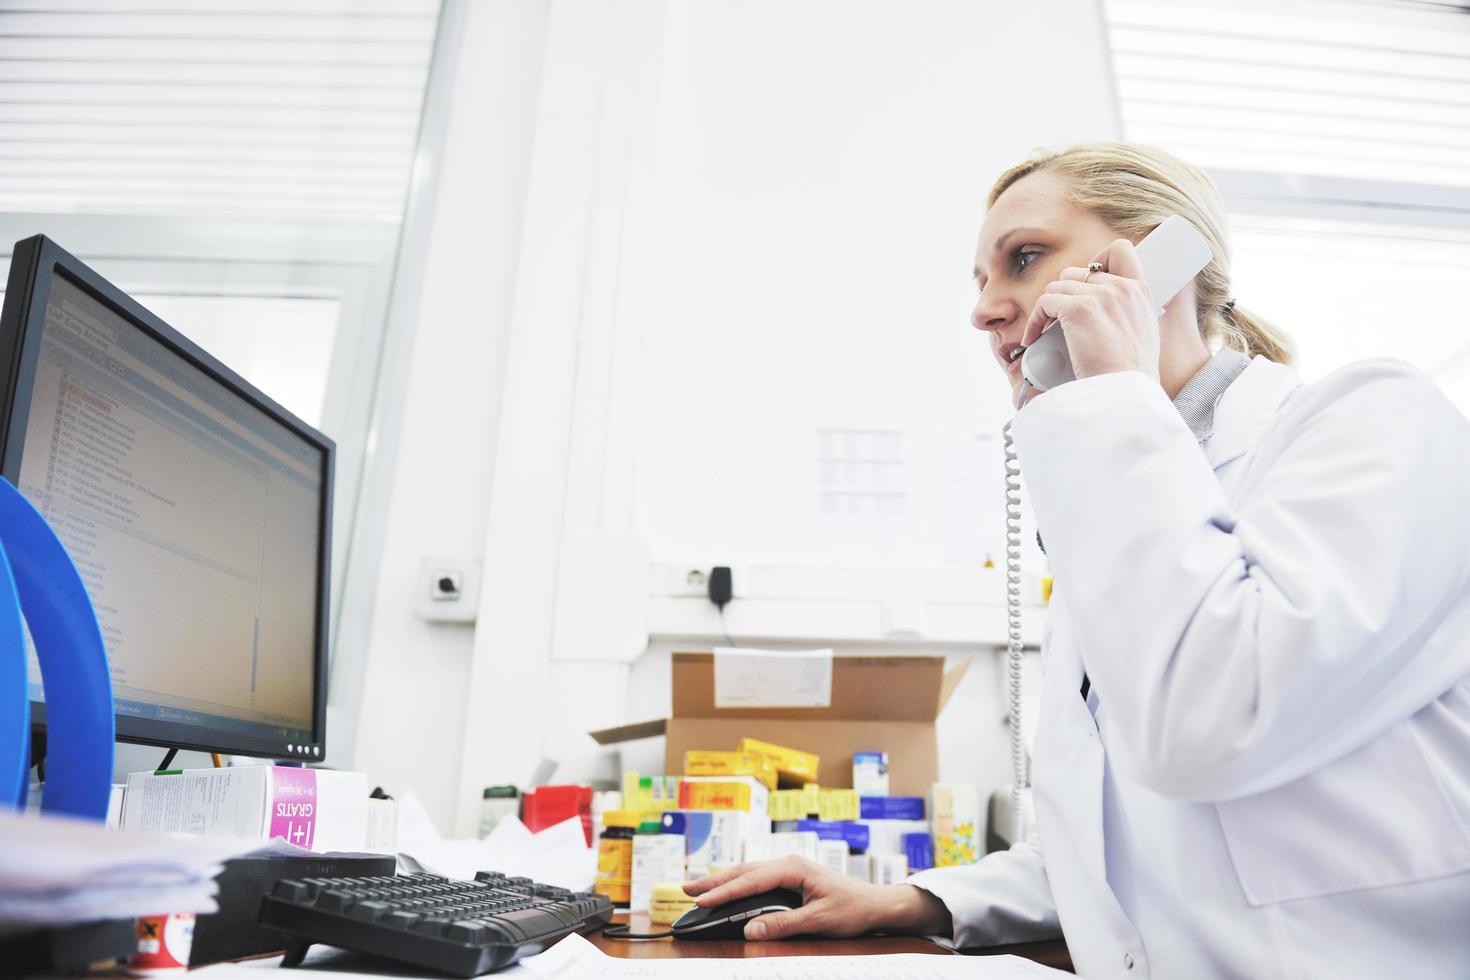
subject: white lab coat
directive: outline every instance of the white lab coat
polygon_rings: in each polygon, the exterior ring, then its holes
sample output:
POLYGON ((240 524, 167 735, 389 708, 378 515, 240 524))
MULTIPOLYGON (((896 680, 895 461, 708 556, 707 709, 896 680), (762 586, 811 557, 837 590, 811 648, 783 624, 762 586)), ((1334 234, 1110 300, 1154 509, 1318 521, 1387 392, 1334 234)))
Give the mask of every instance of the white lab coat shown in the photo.
POLYGON ((1134 372, 1075 381, 1029 403, 1013 424, 1022 470, 1057 582, 1043 641, 1043 686, 1033 767, 1040 849, 1022 844, 966 867, 924 871, 909 880, 946 902, 961 947, 1064 935, 1079 973, 1086 977, 1470 977, 1470 425, 1424 375, 1397 361, 1364 362, 1305 386, 1291 369, 1257 358, 1223 394, 1204 452, 1158 384, 1134 372), (1078 693, 1085 669, 1093 688, 1086 702, 1078 693))

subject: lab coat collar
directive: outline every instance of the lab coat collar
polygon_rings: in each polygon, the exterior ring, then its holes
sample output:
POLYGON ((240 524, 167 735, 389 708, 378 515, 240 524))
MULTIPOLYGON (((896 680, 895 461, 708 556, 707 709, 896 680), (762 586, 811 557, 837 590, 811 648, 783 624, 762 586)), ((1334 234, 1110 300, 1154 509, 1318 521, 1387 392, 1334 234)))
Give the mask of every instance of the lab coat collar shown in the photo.
POLYGON ((1276 417, 1281 405, 1302 383, 1298 373, 1288 366, 1276 363, 1257 355, 1248 367, 1230 385, 1221 397, 1216 408, 1213 433, 1203 447, 1207 459, 1214 470, 1250 451, 1276 417))

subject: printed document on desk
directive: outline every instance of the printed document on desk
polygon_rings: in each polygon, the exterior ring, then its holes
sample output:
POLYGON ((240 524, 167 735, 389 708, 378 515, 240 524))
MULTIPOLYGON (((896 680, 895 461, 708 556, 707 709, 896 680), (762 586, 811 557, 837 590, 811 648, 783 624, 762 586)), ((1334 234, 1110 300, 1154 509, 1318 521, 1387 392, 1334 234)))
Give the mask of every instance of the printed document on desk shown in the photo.
POLYGON ((207 912, 215 911, 216 878, 226 859, 261 848, 260 842, 225 838, 192 838, 161 834, 110 830, 102 824, 73 818, 0 812, 0 923, 33 923, 56 924, 111 918, 124 918, 164 911, 207 912))
POLYGON ((1033 980, 1073 976, 1013 955, 982 957, 946 956, 911 953, 886 955, 781 956, 741 958, 625 959, 607 956, 580 935, 572 934, 544 953, 522 960, 519 967, 538 980, 578 980, 587 976, 610 980, 674 980, 697 977, 701 980, 950 980, 1033 980))

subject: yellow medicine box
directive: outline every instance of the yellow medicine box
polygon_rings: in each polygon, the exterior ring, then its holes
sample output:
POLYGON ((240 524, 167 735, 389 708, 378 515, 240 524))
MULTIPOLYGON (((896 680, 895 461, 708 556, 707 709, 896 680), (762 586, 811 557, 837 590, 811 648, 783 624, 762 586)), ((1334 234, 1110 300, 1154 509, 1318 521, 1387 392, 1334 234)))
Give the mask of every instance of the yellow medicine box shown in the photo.
POLYGON ((740 747, 740 751, 758 753, 769 758, 779 776, 801 783, 817 781, 820 758, 814 754, 749 738, 742 738, 740 747))
POLYGON ((770 809, 770 816, 773 821, 789 821, 806 819, 809 815, 806 805, 806 792, 801 789, 778 789, 771 794, 770 809))
POLYGON ((854 821, 860 819, 860 802, 856 789, 824 788, 818 792, 818 818, 822 821, 854 821))
POLYGON ((737 751, 690 750, 686 752, 684 770, 685 776, 712 777, 745 776, 757 779, 774 791, 777 784, 777 775, 773 762, 765 754, 737 751))
POLYGON ((700 810, 732 810, 750 813, 755 820, 769 820, 770 792, 763 783, 750 777, 687 777, 679 783, 679 809, 700 810))

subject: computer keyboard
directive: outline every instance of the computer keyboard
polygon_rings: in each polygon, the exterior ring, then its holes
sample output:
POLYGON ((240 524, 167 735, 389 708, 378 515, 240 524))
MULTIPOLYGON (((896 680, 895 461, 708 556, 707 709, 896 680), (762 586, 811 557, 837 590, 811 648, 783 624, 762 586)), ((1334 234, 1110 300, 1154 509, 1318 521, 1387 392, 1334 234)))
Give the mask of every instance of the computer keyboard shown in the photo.
POLYGON ((608 923, 614 910, 608 897, 590 892, 576 892, 494 872, 480 872, 472 882, 423 873, 404 876, 287 879, 280 881, 262 900, 258 921, 293 938, 282 966, 298 966, 311 944, 320 943, 384 957, 453 976, 472 977, 508 966, 523 956, 540 952, 567 934, 608 923))

